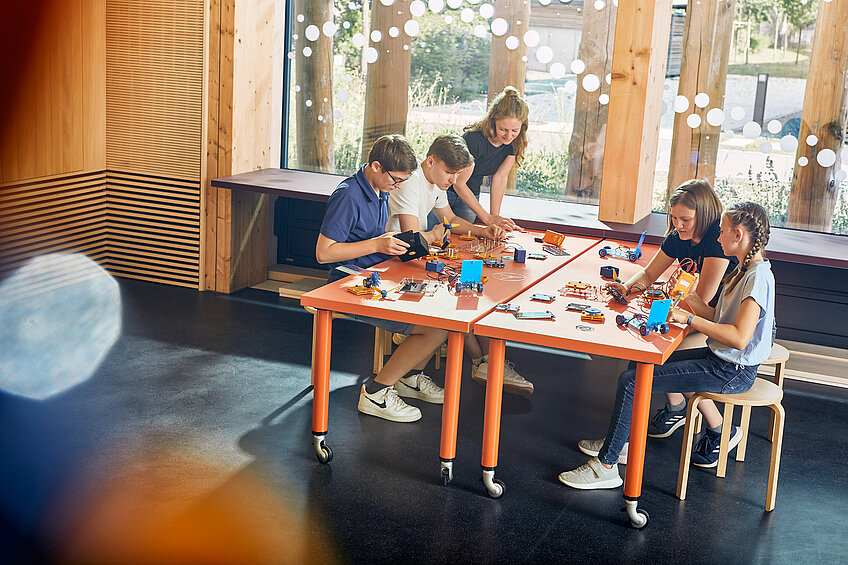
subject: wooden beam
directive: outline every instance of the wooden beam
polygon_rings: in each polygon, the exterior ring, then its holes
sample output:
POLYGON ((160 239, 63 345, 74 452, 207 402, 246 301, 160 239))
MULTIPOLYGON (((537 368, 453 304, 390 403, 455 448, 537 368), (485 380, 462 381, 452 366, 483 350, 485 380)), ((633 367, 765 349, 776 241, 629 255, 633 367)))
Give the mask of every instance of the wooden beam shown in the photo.
POLYGON ((599 214, 601 221, 633 224, 649 214, 651 209, 662 99, 671 16, 671 0, 619 0, 612 67, 607 129, 604 154, 615 157, 604 159, 599 214))
POLYGON ((365 162, 373 142, 384 134, 405 134, 407 118, 411 56, 410 38, 404 31, 404 24, 412 18, 409 9, 410 0, 397 0, 387 7, 380 0, 372 0, 371 34, 378 30, 382 34, 379 43, 369 39, 369 49, 377 50, 377 60, 368 64, 366 82, 365 109, 361 153, 361 161, 365 162), (393 39, 388 32, 393 26, 401 32, 393 39))
POLYGON ((606 2, 602 10, 597 10, 591 5, 585 3, 580 44, 578 50, 578 59, 585 64, 585 70, 577 75, 577 84, 572 135, 569 143, 566 194, 578 201, 597 203, 600 191, 602 166, 604 155, 604 140, 607 122, 608 106, 600 103, 600 95, 609 96, 609 86, 604 78, 611 72, 617 8, 612 2, 606 2), (599 79, 600 86, 591 93, 582 86, 582 79, 592 74, 599 79))
POLYGON ((707 113, 714 108, 723 109, 735 0, 689 0, 685 25, 678 94, 686 97, 689 101, 689 109, 682 113, 675 113, 668 182, 668 193, 685 181, 694 178, 704 179, 713 184, 715 180, 715 170, 720 138, 721 124, 712 125, 707 122, 707 113), (699 92, 709 95, 709 104, 703 108, 696 106, 693 100, 699 92), (687 123, 687 119, 692 113, 700 117, 700 126, 692 129, 687 123))
POLYGON ((838 155, 842 147, 848 109, 846 102, 846 83, 848 74, 848 0, 834 0, 820 3, 816 25, 809 70, 807 78, 798 145, 785 227, 830 232, 839 185, 834 179, 834 175, 841 165, 838 155), (836 162, 828 166, 822 166, 817 159, 826 149, 837 153, 836 162), (817 136, 817 143, 811 147, 805 141, 810 134, 817 136), (797 164, 800 158, 806 158, 808 162, 804 167, 797 164))

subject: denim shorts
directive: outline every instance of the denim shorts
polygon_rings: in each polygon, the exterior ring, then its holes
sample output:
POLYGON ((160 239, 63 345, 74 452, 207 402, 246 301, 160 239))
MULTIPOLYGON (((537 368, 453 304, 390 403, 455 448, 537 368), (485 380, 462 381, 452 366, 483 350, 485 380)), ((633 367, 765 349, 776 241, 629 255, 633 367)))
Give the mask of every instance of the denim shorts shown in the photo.
POLYGON ((415 325, 402 322, 388 320, 355 314, 349 314, 348 316, 353 319, 360 321, 379 328, 388 332, 400 334, 407 336, 411 334, 415 325))

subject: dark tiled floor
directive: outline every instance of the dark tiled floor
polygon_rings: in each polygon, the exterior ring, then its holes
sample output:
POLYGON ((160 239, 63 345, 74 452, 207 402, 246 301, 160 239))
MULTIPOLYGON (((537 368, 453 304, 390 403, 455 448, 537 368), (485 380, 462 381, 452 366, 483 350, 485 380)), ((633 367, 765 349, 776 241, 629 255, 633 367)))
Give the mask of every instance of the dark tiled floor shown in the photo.
MULTIPOLYGON (((174 498, 207 516, 221 508, 236 509, 231 522, 263 534, 315 562, 393 563, 398 562, 549 563, 596 558, 597 562, 788 563, 846 562, 846 543, 848 396, 844 390, 788 382, 785 400, 787 422, 776 511, 763 513, 768 466, 767 411, 754 411, 747 461, 729 463, 727 479, 716 479, 714 472, 693 468, 686 502, 674 498, 681 431, 668 440, 649 441, 641 506, 651 513, 645 530, 631 530, 624 516, 621 489, 593 492, 573 491, 557 483, 555 475, 586 460, 576 449, 577 439, 604 434, 621 360, 582 358, 509 346, 508 356, 537 387, 533 397, 504 396, 498 477, 506 483, 506 495, 489 500, 479 479, 484 388, 463 379, 455 479, 447 489, 439 481, 440 407, 423 404, 421 422, 399 425, 356 413, 358 386, 370 372, 373 331, 344 319, 335 322, 328 441, 336 455, 328 467, 317 463, 310 443, 311 391, 308 387, 311 317, 291 301, 252 289, 227 296, 123 280, 124 334, 89 381, 40 403, 0 393, 2 547, 7 561, 28 562, 69 551, 68 532, 85 531, 83 518, 112 497, 128 498, 141 510, 174 498), (292 548, 292 539, 306 539, 304 553, 292 548), (135 473, 147 477, 142 486, 131 480, 135 473), (246 487, 258 481, 263 497, 246 487)), ((248 562, 249 558, 230 559, 219 554, 217 562, 248 562)), ((267 562, 289 562, 280 554, 267 562)))

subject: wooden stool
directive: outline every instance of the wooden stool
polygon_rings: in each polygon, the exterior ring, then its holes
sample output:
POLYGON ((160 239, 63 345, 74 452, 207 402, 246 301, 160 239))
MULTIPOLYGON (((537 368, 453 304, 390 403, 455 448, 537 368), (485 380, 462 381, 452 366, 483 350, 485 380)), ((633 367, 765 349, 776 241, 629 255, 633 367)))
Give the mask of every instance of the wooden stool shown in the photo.
POLYGON ((693 439, 696 425, 697 406, 701 400, 708 399, 724 404, 723 422, 717 470, 717 477, 725 477, 733 410, 735 405, 742 405, 742 421, 740 426, 744 431, 743 438, 737 447, 736 461, 744 461, 751 406, 768 406, 773 412, 775 425, 768 438, 772 441, 771 459, 765 511, 771 511, 775 508, 776 491, 783 434, 785 413, 781 403, 783 391, 778 385, 757 377, 752 387, 746 392, 737 394, 697 393, 690 398, 687 412, 683 446, 681 453, 677 487, 677 497, 685 500, 693 439))
MULTIPOLYGON (((373 371, 375 375, 382 369, 385 355, 390 355, 394 344, 392 332, 388 332, 379 328, 376 328, 374 356, 374 364, 373 371)), ((441 347, 435 354, 434 367, 436 371, 440 368, 441 354, 441 347)))
MULTIPOLYGON (((773 382, 782 389, 783 385, 785 365, 789 358, 790 354, 788 350, 782 345, 775 343, 772 348, 769 359, 760 365, 774 365, 774 373, 773 382)), ((769 437, 771 438, 774 432, 775 418, 774 413, 771 413, 770 418, 769 437)), ((747 428, 745 431, 747 437, 747 428)))

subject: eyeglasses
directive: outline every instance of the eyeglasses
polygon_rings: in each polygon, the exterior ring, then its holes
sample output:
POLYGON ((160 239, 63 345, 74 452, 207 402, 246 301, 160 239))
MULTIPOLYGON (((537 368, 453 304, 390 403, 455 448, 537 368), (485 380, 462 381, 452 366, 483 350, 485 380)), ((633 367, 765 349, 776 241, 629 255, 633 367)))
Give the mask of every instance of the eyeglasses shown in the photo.
POLYGON ((380 164, 381 166, 386 173, 390 177, 393 182, 391 186, 397 186, 401 184, 410 178, 409 176, 405 178, 399 179, 393 176, 388 170, 381 162, 380 164))

